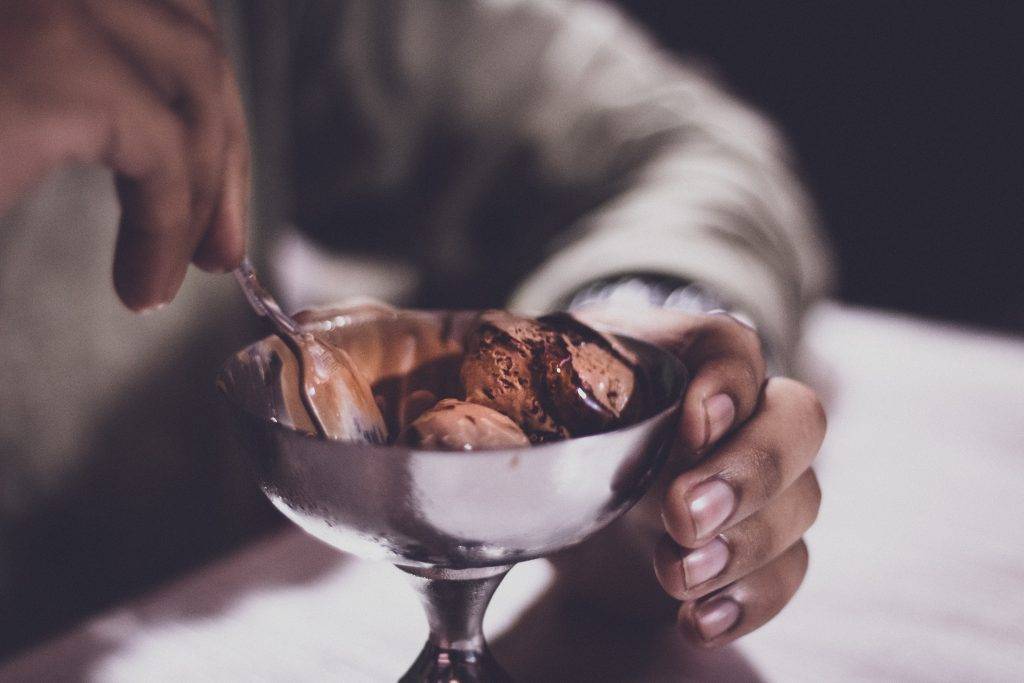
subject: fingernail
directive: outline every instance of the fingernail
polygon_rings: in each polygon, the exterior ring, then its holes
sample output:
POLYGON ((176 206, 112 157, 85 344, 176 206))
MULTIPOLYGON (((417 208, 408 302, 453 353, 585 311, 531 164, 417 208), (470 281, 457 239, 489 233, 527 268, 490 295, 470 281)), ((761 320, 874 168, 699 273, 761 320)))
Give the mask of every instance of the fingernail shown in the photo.
POLYGON ((696 619, 697 629, 702 639, 706 641, 712 640, 725 633, 737 623, 741 614, 740 606, 731 598, 722 596, 713 599, 697 608, 696 613, 696 619))
POLYGON ((736 500, 735 494, 730 486, 720 479, 715 478, 703 482, 692 489, 687 497, 689 510, 694 527, 695 537, 699 539, 709 535, 732 515, 736 500))
POLYGON ((168 302, 161 302, 142 308, 138 310, 138 313, 142 315, 147 315, 161 310, 167 307, 168 302))
POLYGON ((709 446, 717 442, 731 426, 735 417, 735 407, 731 397, 723 393, 705 400, 704 405, 707 424, 705 446, 709 446))
POLYGON ((720 538, 716 538, 706 545, 691 551, 683 558, 682 565, 684 582, 687 588, 693 588, 716 577, 724 570, 729 558, 729 548, 720 538))

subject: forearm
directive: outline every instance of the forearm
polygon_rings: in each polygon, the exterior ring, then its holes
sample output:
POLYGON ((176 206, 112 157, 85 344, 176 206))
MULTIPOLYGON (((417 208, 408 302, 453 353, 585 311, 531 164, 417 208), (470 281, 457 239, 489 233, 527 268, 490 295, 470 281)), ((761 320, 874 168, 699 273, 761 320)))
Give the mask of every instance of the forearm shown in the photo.
POLYGON ((802 311, 823 291, 827 281, 827 258, 813 227, 813 216, 793 175, 782 165, 763 167, 734 153, 712 152, 678 146, 649 161, 641 175, 615 201, 578 221, 575 240, 549 257, 522 285, 512 299, 512 306, 526 310, 546 309, 570 298, 577 289, 597 279, 633 274, 670 276, 682 281, 700 283, 737 309, 747 312, 784 362, 795 348, 802 311))
MULTIPOLYGON (((817 227, 816 218, 779 131, 762 116, 724 91, 705 75, 665 57, 648 40, 635 39, 619 41, 626 47, 607 48, 602 66, 595 66, 588 78, 599 81, 602 72, 609 76, 624 69, 615 62, 629 60, 634 70, 644 75, 629 86, 629 106, 607 106, 605 115, 618 125, 604 127, 602 144, 606 158, 632 158, 632 168, 612 198, 576 219, 570 229, 572 240, 564 241, 521 285, 512 298, 512 307, 538 311, 558 305, 582 286, 597 279, 634 274, 662 275, 702 284, 739 309, 745 310, 784 360, 792 353, 798 336, 800 315, 829 285, 828 253, 817 227)), ((595 103, 591 112, 578 115, 583 122, 601 118, 601 106, 595 103)))

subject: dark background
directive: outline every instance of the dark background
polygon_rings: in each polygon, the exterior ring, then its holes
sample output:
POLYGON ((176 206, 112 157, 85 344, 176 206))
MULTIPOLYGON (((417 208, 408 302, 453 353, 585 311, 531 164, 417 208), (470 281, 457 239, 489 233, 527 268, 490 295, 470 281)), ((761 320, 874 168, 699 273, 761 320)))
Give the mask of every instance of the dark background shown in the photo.
POLYGON ((663 0, 619 0, 621 4, 677 53, 702 58, 714 66, 733 91, 772 115, 793 142, 839 258, 841 298, 855 302, 1024 332, 1024 143, 1021 128, 1024 123, 1024 26, 1008 2, 667 2, 663 0))

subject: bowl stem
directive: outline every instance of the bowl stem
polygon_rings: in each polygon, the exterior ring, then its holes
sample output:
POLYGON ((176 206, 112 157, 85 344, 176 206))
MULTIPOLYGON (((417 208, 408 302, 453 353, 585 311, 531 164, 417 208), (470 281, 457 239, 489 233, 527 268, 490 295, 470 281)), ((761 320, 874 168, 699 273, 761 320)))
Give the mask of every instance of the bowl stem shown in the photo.
POLYGON ((400 680, 401 683, 428 682, 505 682, 511 680, 489 652, 482 630, 483 617, 493 594, 512 566, 505 566, 469 569, 425 568, 398 567, 410 575, 411 582, 419 595, 428 619, 429 629, 428 641, 412 666, 400 680))

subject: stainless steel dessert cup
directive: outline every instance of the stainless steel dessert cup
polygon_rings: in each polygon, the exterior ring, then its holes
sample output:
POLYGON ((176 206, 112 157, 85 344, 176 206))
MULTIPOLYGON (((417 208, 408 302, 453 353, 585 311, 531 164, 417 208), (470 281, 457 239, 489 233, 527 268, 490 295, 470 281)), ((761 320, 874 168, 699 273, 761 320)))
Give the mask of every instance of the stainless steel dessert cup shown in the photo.
MULTIPOLYGON (((260 487, 277 508, 307 532, 333 547, 366 558, 388 561, 408 573, 423 602, 430 628, 429 641, 402 681, 497 681, 509 679, 488 652, 481 627, 487 604, 504 575, 516 562, 540 557, 583 541, 623 513, 641 497, 666 457, 686 379, 685 370, 672 354, 633 339, 618 338, 638 355, 649 372, 656 406, 649 418, 622 429, 586 437, 517 449, 467 452, 422 451, 407 447, 331 441, 290 429, 275 419, 270 400, 255 400, 251 393, 263 377, 258 366, 270 339, 260 340, 226 363, 219 382, 233 410, 241 443, 252 462, 260 487)), ((393 316, 444 316, 446 321, 435 328, 450 335, 452 323, 467 325, 473 312, 407 312, 393 316)), ((377 325, 374 334, 380 337, 381 320, 356 317, 343 321, 347 334, 360 335, 360 325, 377 325)))

